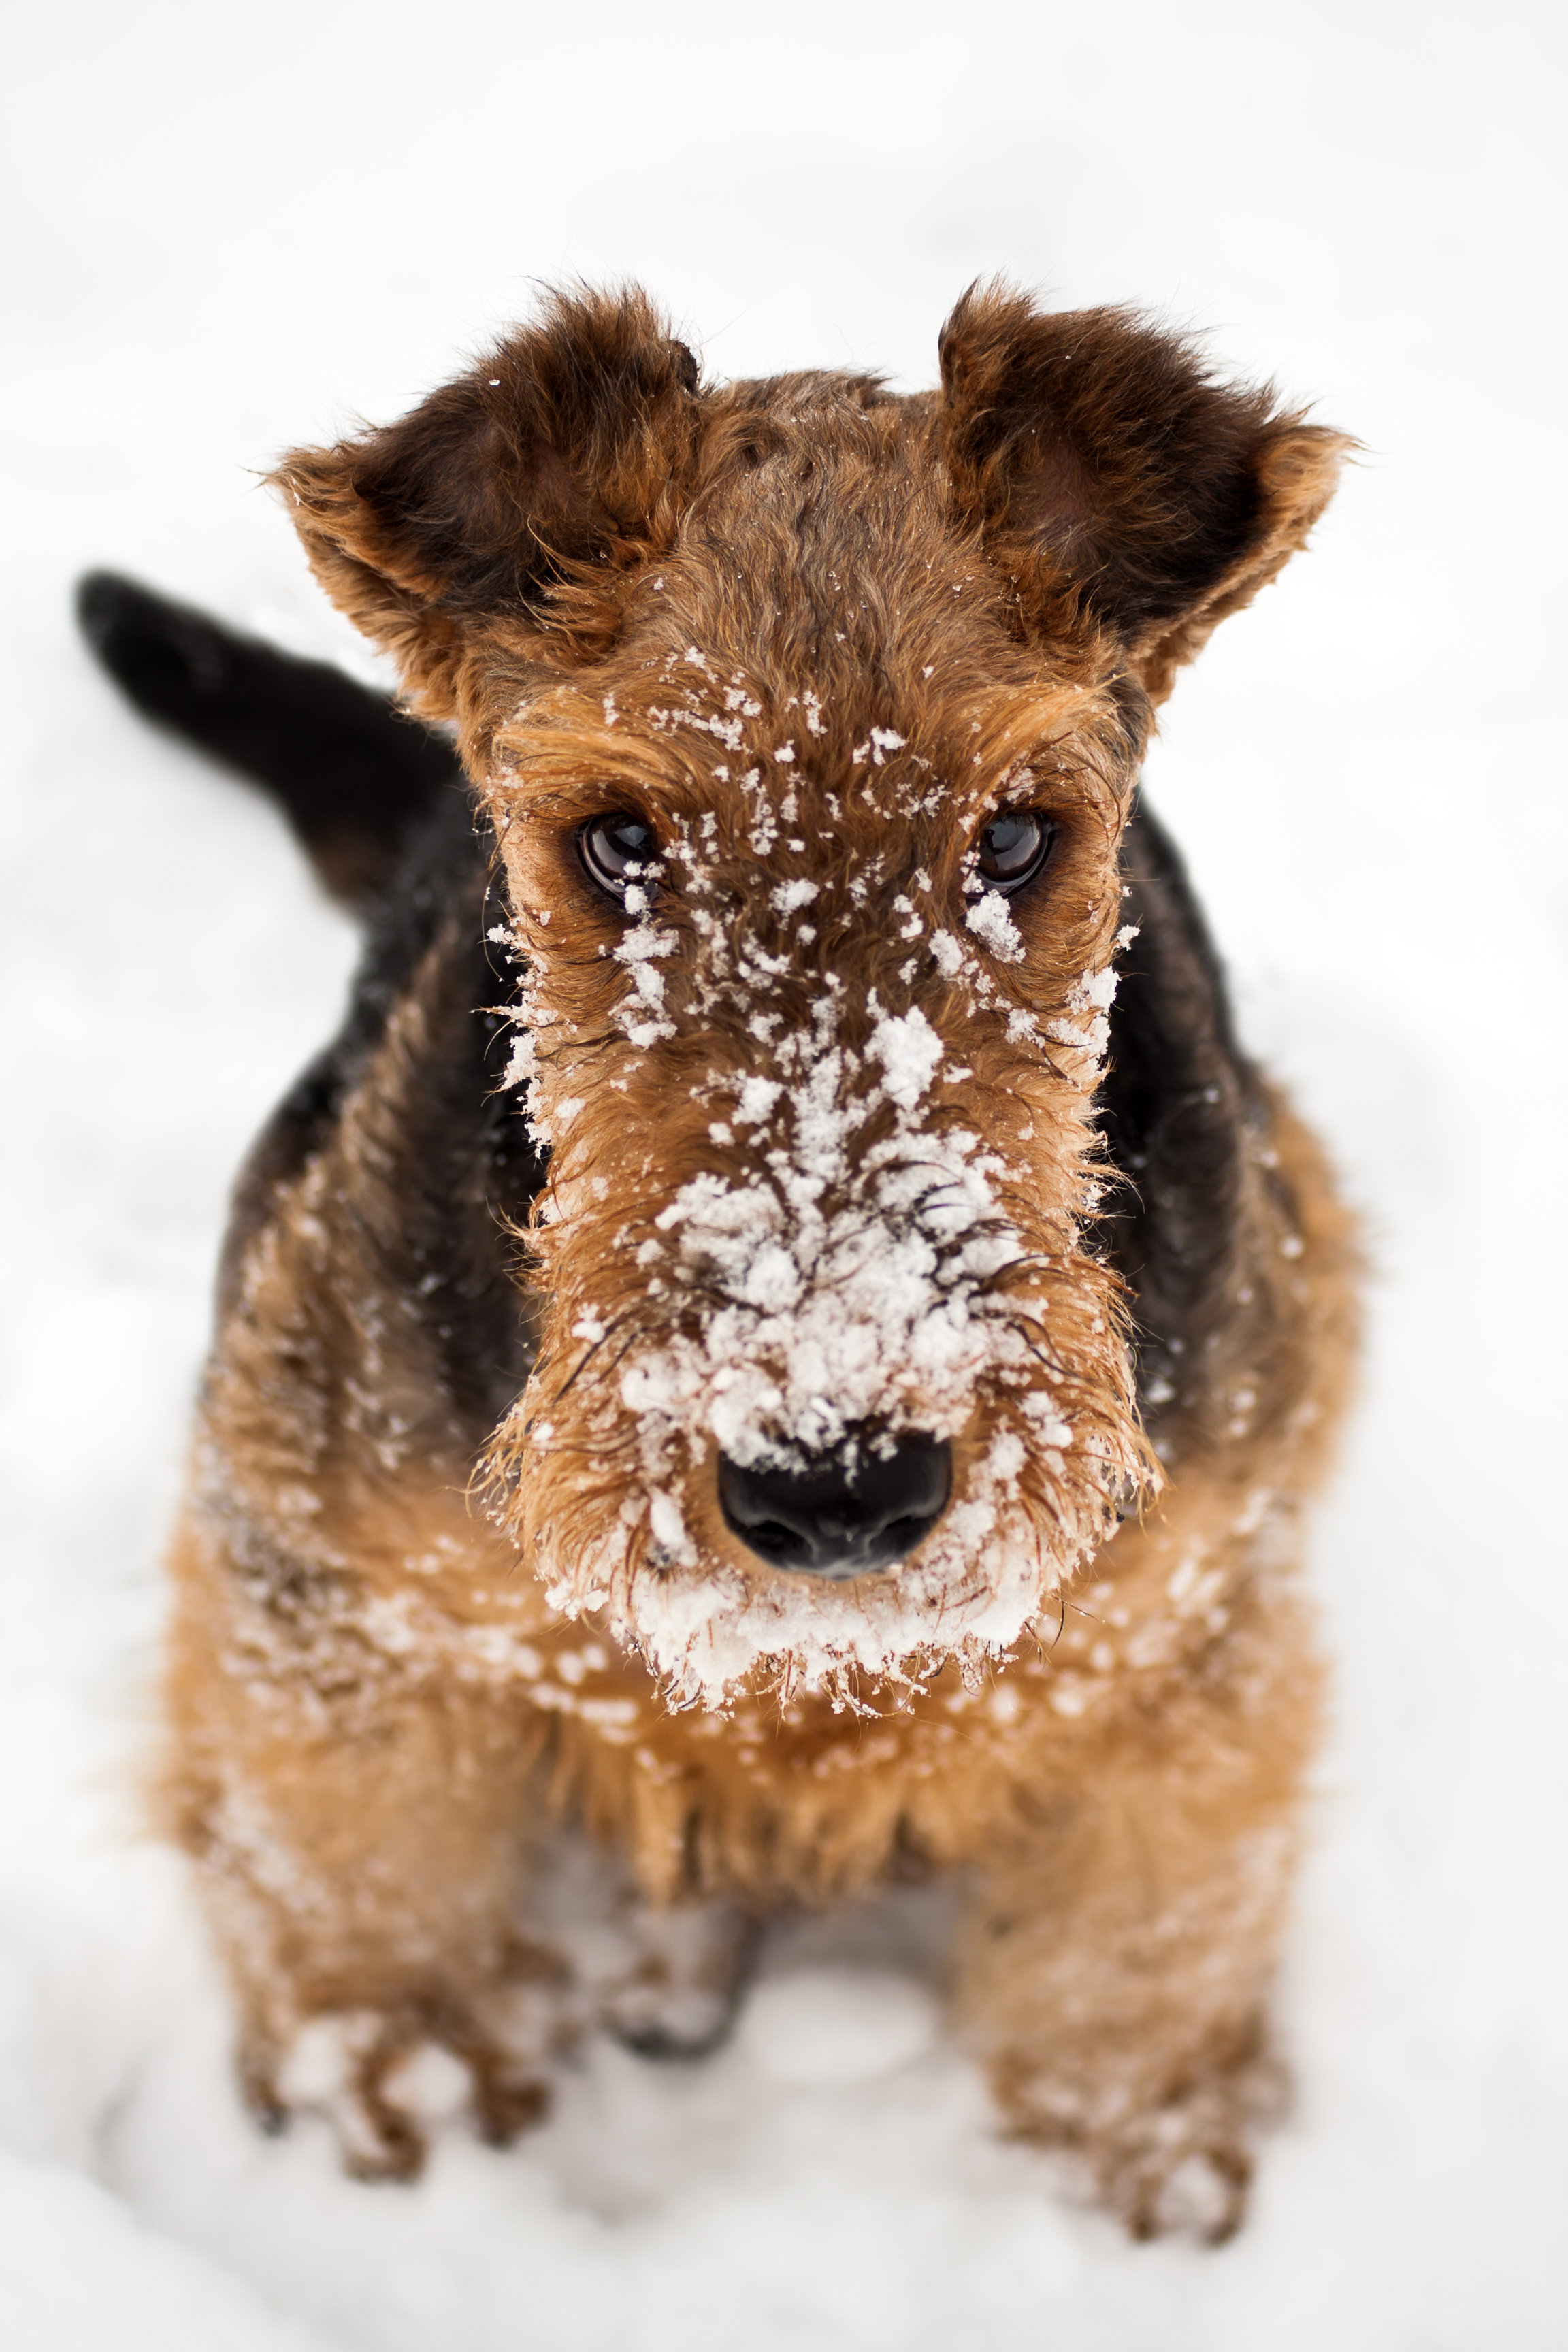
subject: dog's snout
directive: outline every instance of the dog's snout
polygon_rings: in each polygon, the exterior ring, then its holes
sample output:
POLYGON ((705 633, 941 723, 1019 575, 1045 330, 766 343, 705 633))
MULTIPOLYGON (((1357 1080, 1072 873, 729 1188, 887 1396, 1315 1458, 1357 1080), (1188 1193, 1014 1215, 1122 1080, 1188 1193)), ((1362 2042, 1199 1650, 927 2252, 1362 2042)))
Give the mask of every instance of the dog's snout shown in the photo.
POLYGON ((719 1459, 719 1494, 725 1522, 751 1550, 772 1566, 839 1581, 880 1571, 910 1553, 937 1522, 948 1502, 952 1476, 950 1443, 919 1432, 858 1441, 853 1449, 807 1457, 801 1469, 743 1467, 725 1455, 719 1459))

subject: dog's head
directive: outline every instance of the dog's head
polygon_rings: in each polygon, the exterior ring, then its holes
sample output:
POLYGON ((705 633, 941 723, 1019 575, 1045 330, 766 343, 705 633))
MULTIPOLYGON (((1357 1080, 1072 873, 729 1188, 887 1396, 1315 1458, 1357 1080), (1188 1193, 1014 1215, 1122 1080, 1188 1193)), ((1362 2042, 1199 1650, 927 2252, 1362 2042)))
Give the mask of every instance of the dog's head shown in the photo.
POLYGON ((1343 440, 1211 381, 1189 347, 1116 311, 1044 317, 1015 293, 969 293, 942 331, 941 390, 900 400, 864 376, 800 375, 711 390, 642 297, 566 299, 400 425, 281 468, 316 569, 337 601, 402 663, 409 700, 428 718, 453 718, 502 851, 523 981, 515 1073, 551 1162, 527 1256, 548 1306, 538 1368, 492 1447, 503 1515, 563 1609, 601 1608, 682 1694, 714 1701, 759 1671, 813 1686, 1002 1654, 1150 1482, 1117 1284, 1087 1237, 1097 1200, 1094 1112, 1122 919, 1117 852, 1152 711, 1177 667, 1299 547, 1330 493, 1343 440))

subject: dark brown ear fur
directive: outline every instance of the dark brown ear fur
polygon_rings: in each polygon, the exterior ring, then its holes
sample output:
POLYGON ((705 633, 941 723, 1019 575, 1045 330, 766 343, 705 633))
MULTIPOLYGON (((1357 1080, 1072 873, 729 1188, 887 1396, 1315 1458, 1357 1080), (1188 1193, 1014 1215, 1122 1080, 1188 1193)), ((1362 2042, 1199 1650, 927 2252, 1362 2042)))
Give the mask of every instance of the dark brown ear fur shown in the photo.
POLYGON ((292 452, 272 478, 289 494, 312 565, 330 595, 366 634, 398 657, 409 697, 426 718, 452 716, 460 624, 504 611, 546 618, 548 587, 577 567, 646 548, 689 465, 696 434, 697 363, 638 289, 615 294, 551 292, 539 322, 508 338, 465 376, 434 393, 401 422, 321 450, 292 452))
MULTIPOLYGON (((1189 344, 1117 310, 1042 316, 1026 297, 998 284, 968 291, 943 329, 935 447, 952 479, 955 519, 983 531, 989 553, 1015 581, 1025 625, 1048 637, 1109 631, 1154 700, 1223 616, 1245 604, 1301 544, 1331 495, 1348 439, 1274 410, 1270 394, 1219 385, 1189 344)), ((638 289, 547 295, 540 319, 398 423, 321 450, 292 453, 273 477, 290 496, 311 563, 334 602, 399 661, 409 701, 429 719, 454 716, 463 635, 492 616, 531 621, 565 645, 595 602, 552 604, 552 585, 662 550, 691 487, 700 434, 696 362, 638 289)))
POLYGON ((1086 615, 1120 638, 1152 699, 1167 692, 1176 667, 1196 652, 1218 620, 1247 603, 1301 544, 1330 498, 1349 439, 1275 410, 1271 393, 1218 384, 1187 340, 1157 331, 1123 309, 1042 316, 1026 296, 996 283, 969 289, 945 325, 940 344, 944 399, 937 431, 960 513, 983 529, 990 552, 1015 576, 1027 619, 1047 633, 1080 627, 1086 615))

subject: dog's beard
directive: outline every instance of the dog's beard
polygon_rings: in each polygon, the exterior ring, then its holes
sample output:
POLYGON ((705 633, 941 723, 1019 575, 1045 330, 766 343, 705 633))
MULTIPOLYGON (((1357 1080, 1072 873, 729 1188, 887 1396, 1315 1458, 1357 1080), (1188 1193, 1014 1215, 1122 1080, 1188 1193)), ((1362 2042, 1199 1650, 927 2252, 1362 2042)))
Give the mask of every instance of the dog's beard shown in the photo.
MULTIPOLYGON (((929 1098, 942 1045, 918 1012, 879 1024, 860 1056, 841 1048, 832 1003, 821 1003, 808 1030, 773 1044, 774 1079, 744 1078, 714 1138, 727 1153, 745 1150, 744 1175, 698 1174, 627 1241, 601 1228, 587 1186, 541 1235, 553 1315, 539 1378, 499 1435, 493 1461, 510 1487, 506 1510, 564 1614, 594 1609, 666 1679, 672 1699, 714 1706, 759 1679, 849 1696, 863 1677, 908 1689, 952 1657, 973 1670, 1007 1654, 1058 1586, 1107 1538, 1121 1501, 1147 1475, 1110 1276, 1077 1246, 1073 1214, 1029 1234, 1005 1206, 1013 1181, 1005 1160, 929 1098), (737 1559, 716 1530, 713 1457, 775 1467, 856 1446, 867 1430, 915 1431, 954 1441, 954 1487, 944 1516, 910 1559, 889 1573, 841 1585, 737 1559), (637 1275, 614 1297, 605 1268, 631 1258, 637 1275), (566 1381, 563 1412, 541 1402, 566 1381)), ((1060 1171, 1075 1213, 1084 1205, 1079 1149, 1060 1171)))
POLYGON ((971 1676, 1009 1654, 1054 1591, 1103 1540, 1116 1519, 1104 1460, 1067 1512, 1059 1484, 1046 1522, 1020 1477, 1029 1452, 1016 1425, 1004 1422, 960 1470, 948 1510, 911 1559, 889 1573, 844 1583, 709 1559, 685 1529, 678 1482, 649 1489, 651 1523, 666 1534, 635 1555, 607 1542, 594 1565, 608 1572, 611 1624, 666 1679, 671 1701, 721 1707, 742 1688, 773 1683, 784 1696, 813 1689, 851 1703, 868 1682, 893 1695, 912 1693, 953 1659, 971 1676))
MULTIPOLYGON (((619 1371, 578 1399, 569 1420, 512 1418, 497 1451, 512 1478, 512 1524, 523 1523, 552 1606, 568 1616, 593 1610, 666 1681, 672 1701, 721 1707, 743 1686, 772 1685, 848 1696, 866 1679, 908 1691, 952 1659, 972 1673, 1007 1654, 1056 1591, 1101 1546, 1146 1470, 1128 1398, 1124 1350, 1108 1314, 1062 1346, 1063 1300, 1012 1294, 959 1303, 950 1296, 931 1317, 946 1351, 955 1323, 963 1334, 963 1358, 946 1357, 942 1410, 906 1376, 909 1359, 922 1349, 920 1320, 910 1325, 908 1351, 874 1367, 870 1341, 886 1342, 888 1323, 858 1328, 829 1294, 804 1301, 805 1329, 833 1315, 844 1360, 867 1370, 856 1401, 881 1402, 880 1425, 954 1438, 954 1486, 944 1515, 910 1558, 886 1573, 840 1583, 716 1551, 704 1535, 714 1525, 713 1460, 721 1441, 763 1461, 790 1458, 781 1423, 736 1422, 736 1389, 790 1393, 789 1318, 757 1317, 736 1353, 715 1357, 699 1335, 627 1355, 619 1371), (1055 1332, 1052 1358, 1041 1360, 1046 1329, 1055 1332)), ((1090 1263, 1089 1297, 1074 1297, 1075 1320, 1089 1326, 1109 1304, 1090 1263)), ((812 1439, 833 1420, 807 1395, 812 1439)), ((733 1325, 730 1309, 707 1327, 710 1343, 733 1325)))

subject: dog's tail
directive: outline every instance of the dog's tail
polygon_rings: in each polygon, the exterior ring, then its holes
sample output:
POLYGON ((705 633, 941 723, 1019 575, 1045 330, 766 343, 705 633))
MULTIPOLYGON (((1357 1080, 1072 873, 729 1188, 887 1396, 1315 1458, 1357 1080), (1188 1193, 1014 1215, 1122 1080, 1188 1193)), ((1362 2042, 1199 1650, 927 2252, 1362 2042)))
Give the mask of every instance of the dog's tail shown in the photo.
POLYGON ((363 908, 390 883, 409 832, 462 777, 453 747, 329 665, 290 656, 110 572, 84 576, 77 591, 77 616, 90 647, 138 710, 267 791, 279 804, 329 891, 350 906, 363 908))

